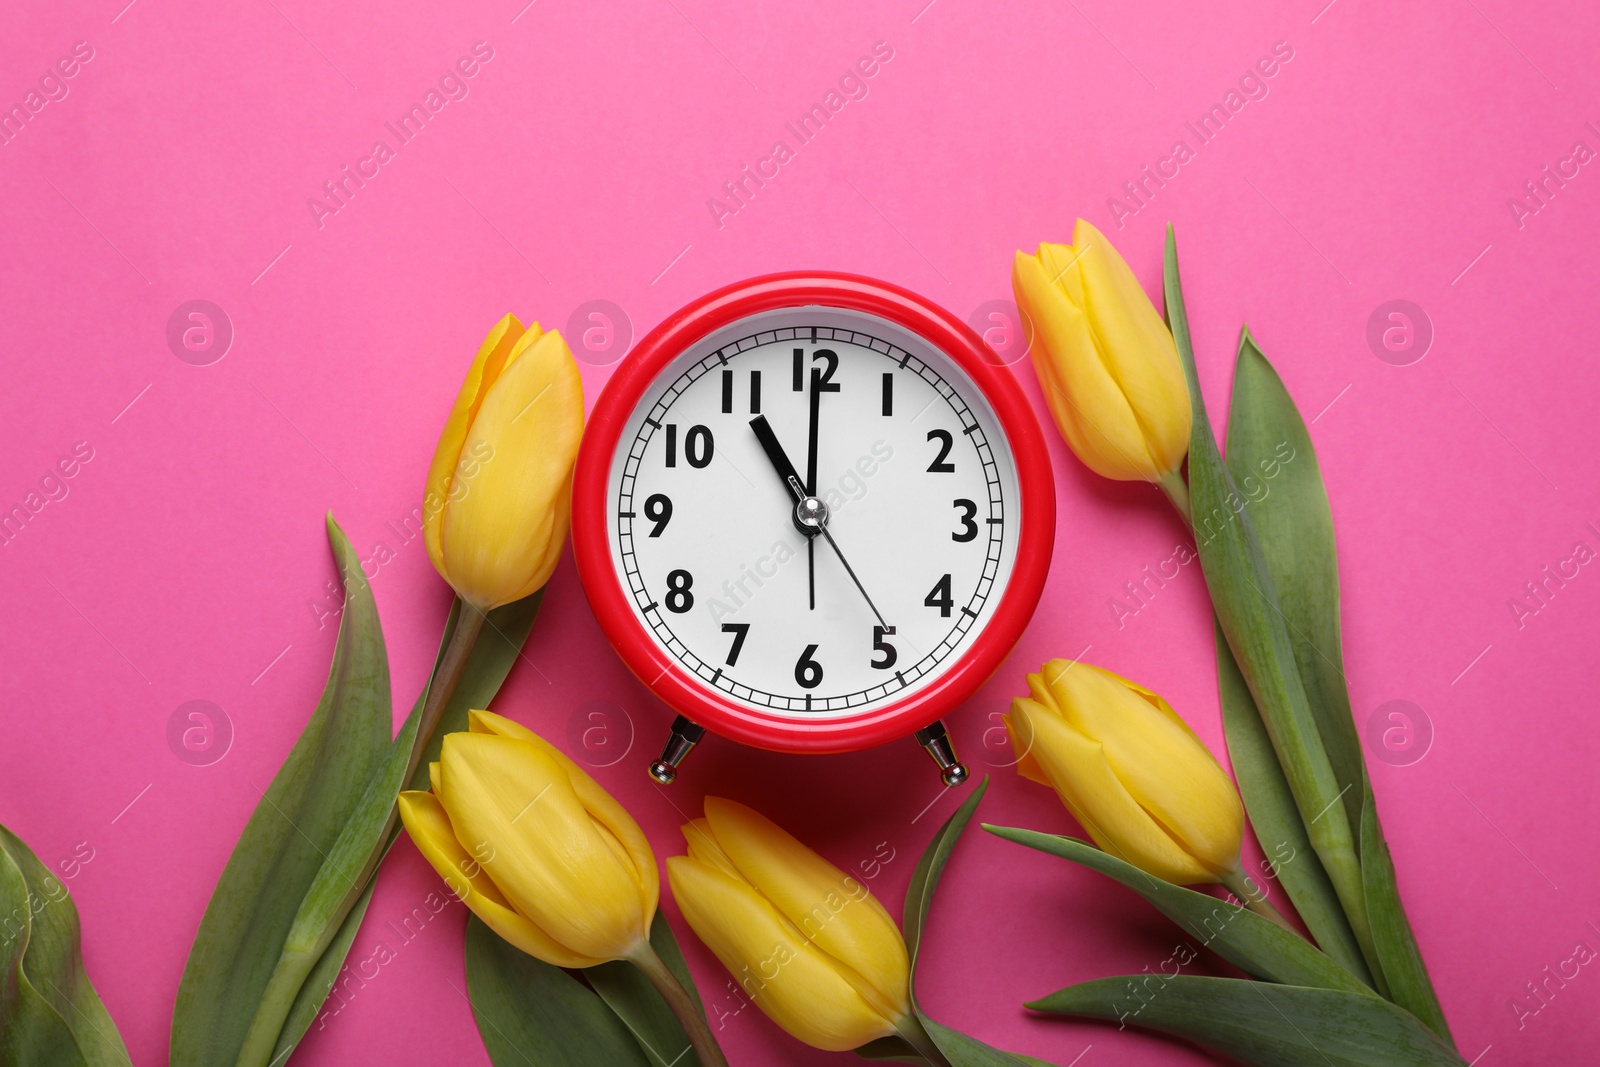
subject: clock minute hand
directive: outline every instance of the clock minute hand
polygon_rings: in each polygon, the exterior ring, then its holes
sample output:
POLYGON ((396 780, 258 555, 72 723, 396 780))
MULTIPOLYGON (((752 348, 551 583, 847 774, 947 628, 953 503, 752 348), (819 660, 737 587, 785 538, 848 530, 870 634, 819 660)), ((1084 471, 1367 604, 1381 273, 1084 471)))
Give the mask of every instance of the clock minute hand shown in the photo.
POLYGON ((799 497, 796 509, 796 521, 802 528, 820 532, 833 550, 855 585, 878 620, 885 635, 894 635, 896 629, 887 623, 834 539, 827 526, 829 515, 827 507, 818 497, 801 495, 802 491, 797 476, 790 475, 789 479, 791 491, 799 497))

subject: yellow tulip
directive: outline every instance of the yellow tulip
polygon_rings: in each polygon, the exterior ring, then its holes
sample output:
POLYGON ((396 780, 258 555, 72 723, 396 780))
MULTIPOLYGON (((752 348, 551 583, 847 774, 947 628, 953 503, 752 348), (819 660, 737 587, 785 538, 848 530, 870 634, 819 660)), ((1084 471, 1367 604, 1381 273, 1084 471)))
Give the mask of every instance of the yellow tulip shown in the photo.
POLYGON ((471 711, 469 732, 450 733, 443 740, 440 760, 430 766, 432 792, 402 792, 398 800, 401 817, 414 842, 459 898, 496 933, 523 951, 558 967, 581 968, 647 953, 649 931, 658 904, 659 879, 655 858, 638 825, 610 795, 565 755, 528 729, 489 711, 471 711))
POLYGON ((910 1025, 909 964, 906 946, 893 919, 862 883, 838 869, 759 813, 728 799, 707 797, 704 817, 683 826, 689 854, 667 859, 668 877, 676 902, 693 930, 736 978, 749 998, 780 1026, 805 1043, 831 1052, 853 1049, 910 1025))
POLYGON ((444 427, 429 472, 424 500, 424 536, 429 555, 439 572, 464 600, 483 611, 526 597, 544 585, 556 566, 569 528, 572 471, 583 427, 582 381, 568 347, 557 331, 543 332, 537 323, 526 329, 509 314, 490 331, 471 366, 444 427))
POLYGON ((1057 659, 1027 677, 1031 696, 1014 699, 1005 721, 1023 776, 1051 787, 1103 851, 1177 885, 1221 882, 1244 885, 1239 861, 1244 815, 1236 788, 1210 752, 1163 698, 1113 673, 1082 663, 1057 659))
POLYGON ((1110 479, 1160 482, 1176 473, 1187 452, 1192 416, 1186 380, 1170 331, 1120 254, 1096 228, 1081 219, 1076 222, 1072 245, 1040 244, 1037 254, 1015 253, 1012 284, 1018 304, 1034 325, 1033 363, 1053 417, 1069 446, 1089 468, 1110 479))

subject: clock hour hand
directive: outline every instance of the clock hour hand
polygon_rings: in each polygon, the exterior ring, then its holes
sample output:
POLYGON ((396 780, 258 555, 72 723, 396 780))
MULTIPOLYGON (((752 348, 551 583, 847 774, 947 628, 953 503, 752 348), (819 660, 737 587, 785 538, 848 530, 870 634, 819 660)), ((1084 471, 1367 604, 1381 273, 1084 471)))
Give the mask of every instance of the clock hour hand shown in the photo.
MULTIPOLYGON (((797 504, 804 496, 803 488, 795 488, 801 484, 798 474, 777 438, 765 415, 759 415, 750 420, 750 425, 770 462, 771 462, 786 490, 790 492, 797 504)), ((816 529, 803 530, 809 536, 815 536, 816 529)))
POLYGON ((801 488, 797 477, 789 476, 791 492, 799 496, 795 512, 797 522, 802 528, 821 533, 834 552, 881 625, 884 634, 891 635, 895 633, 895 628, 887 623, 837 544, 827 526, 829 515, 826 505, 817 497, 801 495, 801 488))

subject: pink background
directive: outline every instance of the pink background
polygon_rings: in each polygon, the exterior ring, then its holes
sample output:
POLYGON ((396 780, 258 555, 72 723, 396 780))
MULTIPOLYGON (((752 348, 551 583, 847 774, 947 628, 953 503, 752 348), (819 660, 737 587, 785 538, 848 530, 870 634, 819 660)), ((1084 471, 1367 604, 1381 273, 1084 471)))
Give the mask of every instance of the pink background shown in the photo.
MULTIPOLYGON (((1412 701, 1432 747, 1368 750, 1410 912, 1465 1056, 1487 1066, 1587 1059, 1600 990, 1593 968, 1512 1007, 1582 942, 1600 950, 1593 702, 1600 574, 1588 565, 1520 620, 1508 601, 1600 536, 1593 318, 1598 177, 1586 165, 1520 220, 1507 200, 1600 135, 1593 56, 1600 21, 1587 5, 1475 0, 1397 7, 1372 0, 979 5, 968 0, 753 5, 684 0, 617 5, 485 0, 429 5, 101 0, 11 5, 0 45, 0 104, 21 103, 47 69, 86 40, 94 55, 0 152, 5 391, 0 397, 0 507, 18 505, 79 441, 93 456, 0 551, 5 622, 0 817, 65 875, 83 916, 87 965, 141 1067, 164 1063, 173 996, 197 921, 238 832, 316 702, 335 635, 316 610, 332 573, 320 517, 330 507, 363 553, 392 551, 372 579, 389 642, 398 715, 421 685, 448 599, 421 546, 390 528, 417 506, 436 433, 479 337, 506 310, 559 328, 587 300, 625 308, 634 338, 707 289, 765 271, 815 266, 873 274, 918 290, 960 314, 1008 297, 1012 249, 1068 236, 1077 213, 1107 230, 1153 289, 1165 222, 1178 226, 1204 387, 1221 419, 1238 325, 1247 319, 1312 424, 1341 537, 1346 655, 1358 726, 1390 700, 1412 701), (879 40, 894 57, 747 205, 718 224, 706 201, 757 160, 879 40), (336 214, 317 220, 306 202, 371 146, 479 40, 494 58, 336 214), (1159 159, 1279 41, 1293 58, 1121 228, 1107 200, 1159 159), (195 367, 168 348, 167 317, 194 298, 220 305, 236 335, 221 361, 195 367), (1396 367, 1368 347, 1368 316, 1393 298, 1420 304, 1434 331, 1425 359, 1396 367), (190 699, 220 705, 233 734, 223 759, 193 766, 168 746, 168 717, 190 699)), ((910 740, 853 756, 803 759, 707 741, 669 792, 642 775, 670 717, 622 668, 594 624, 568 558, 498 708, 564 744, 598 700, 611 710, 586 757, 667 856, 707 790, 758 805, 844 867, 893 851, 870 885, 897 912, 917 854, 954 804, 910 740)), ((1147 1035, 1026 1015, 1019 1004, 1079 979, 1158 968, 1179 934, 1138 899, 1098 876, 974 832, 957 853, 933 917, 920 987, 930 1014, 996 1043, 1067 1065, 1204 1063, 1194 1049, 1147 1035)), ((1154 489, 1096 480, 1052 438, 1061 507, 1055 565, 1035 624, 995 679, 951 719, 960 748, 977 770, 1005 763, 994 718, 1043 658, 1081 655, 1157 688, 1221 751, 1207 603, 1194 565, 1119 625, 1109 602, 1187 537, 1154 489)), ((352 962, 388 943, 397 956, 306 1039, 297 1064, 486 1062, 463 995, 459 904, 403 944, 391 928, 441 883, 404 844, 389 857, 352 962)), ((734 1063, 845 1063, 800 1046, 734 998, 667 902, 734 1063)), ((1076 829, 1051 796, 999 765, 982 819, 1065 832, 1076 829)), ((611 368, 584 365, 591 404, 611 368)), ((1026 362, 1012 370, 1042 412, 1026 362)))

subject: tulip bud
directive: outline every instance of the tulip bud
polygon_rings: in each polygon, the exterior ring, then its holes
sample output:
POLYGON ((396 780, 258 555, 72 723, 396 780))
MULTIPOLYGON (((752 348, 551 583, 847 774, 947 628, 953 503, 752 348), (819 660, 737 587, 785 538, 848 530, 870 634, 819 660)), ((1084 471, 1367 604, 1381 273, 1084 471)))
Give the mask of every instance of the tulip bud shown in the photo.
POLYGON ((1112 479, 1157 482, 1176 473, 1188 450, 1192 412, 1185 378, 1171 333, 1119 253, 1095 227, 1079 218, 1072 245, 1041 244, 1036 255, 1016 252, 1012 281, 1018 305, 1034 324, 1033 363, 1055 421, 1071 449, 1095 472, 1112 479))
POLYGON ((583 427, 582 380, 560 332, 542 332, 537 322, 527 329, 509 314, 490 331, 473 362, 444 427, 429 472, 424 503, 424 536, 429 555, 438 571, 463 599, 484 612, 530 595, 547 582, 558 561, 570 524, 571 475, 583 427))
POLYGON ((1116 674, 1082 663, 1057 659, 1027 677, 1031 696, 1014 699, 1005 723, 1023 776, 1051 787, 1100 848, 1164 880, 1180 885, 1229 881, 1238 870, 1243 824, 1243 808, 1233 783, 1201 741, 1160 696, 1116 674))
POLYGON ((897 925, 861 882, 841 871, 760 814, 731 800, 707 797, 704 817, 682 827, 690 854, 667 859, 668 880, 683 916, 761 1010, 791 1034, 811 1046, 830 1051, 850 1050, 891 1034, 910 1013, 908 953, 897 925))
POLYGON ((410 837, 459 898, 500 936, 523 951, 558 967, 583 968, 644 953, 658 901, 659 884, 655 858, 644 836, 629 814, 576 764, 533 732, 494 713, 472 710, 469 731, 447 734, 438 761, 430 766, 431 792, 402 792, 399 797, 400 814, 410 837))

